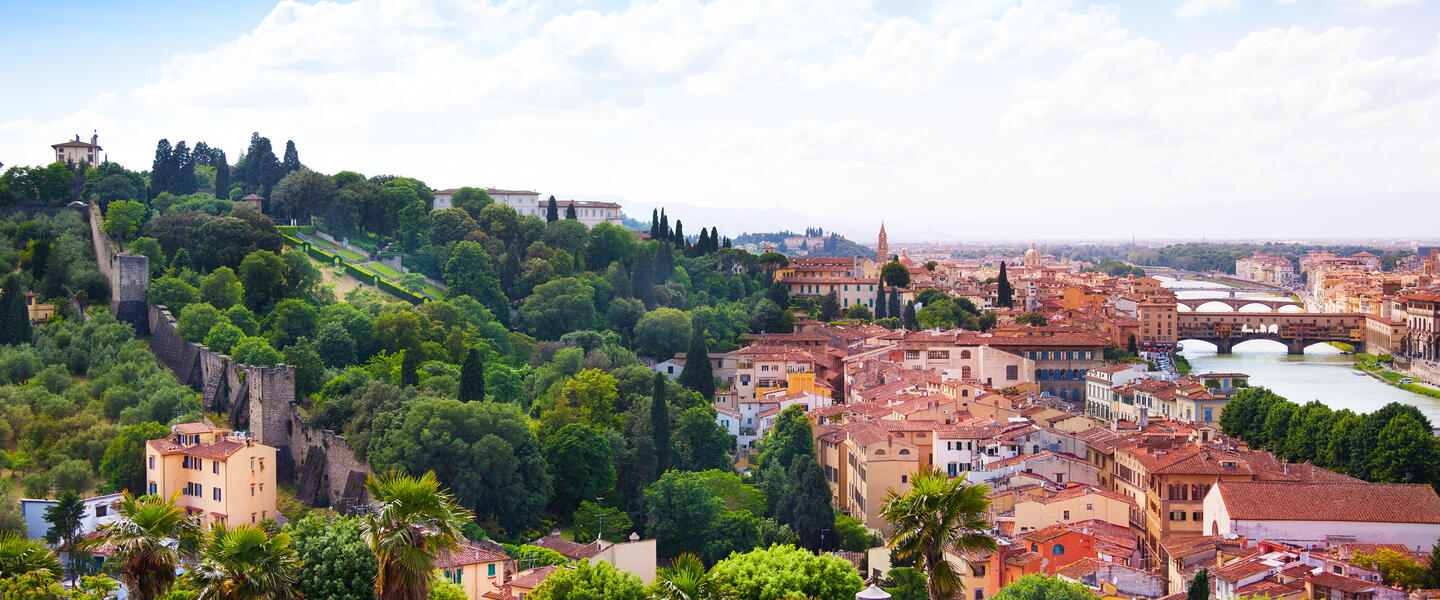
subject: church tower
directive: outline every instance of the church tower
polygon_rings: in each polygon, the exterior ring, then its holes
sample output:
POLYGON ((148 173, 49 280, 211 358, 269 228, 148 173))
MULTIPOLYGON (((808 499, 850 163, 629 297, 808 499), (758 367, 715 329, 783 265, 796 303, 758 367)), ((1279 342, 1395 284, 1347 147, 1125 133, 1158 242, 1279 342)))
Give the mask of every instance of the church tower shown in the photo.
POLYGON ((877 247, 877 255, 876 262, 882 265, 888 261, 889 257, 887 237, 883 220, 878 236, 877 247))

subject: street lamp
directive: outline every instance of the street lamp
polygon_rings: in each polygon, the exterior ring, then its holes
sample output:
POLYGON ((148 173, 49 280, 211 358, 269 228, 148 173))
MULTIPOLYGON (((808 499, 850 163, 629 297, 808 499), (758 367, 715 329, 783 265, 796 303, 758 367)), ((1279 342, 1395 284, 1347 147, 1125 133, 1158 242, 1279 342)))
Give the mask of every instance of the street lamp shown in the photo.
POLYGON ((602 539, 603 529, 603 507, 601 504, 603 500, 603 497, 597 497, 596 500, 597 510, 596 514, 597 518, 597 535, 596 540, 597 542, 602 539))
POLYGON ((822 528, 820 531, 820 551, 822 554, 825 550, 824 545, 825 532, 830 531, 826 528, 822 528))

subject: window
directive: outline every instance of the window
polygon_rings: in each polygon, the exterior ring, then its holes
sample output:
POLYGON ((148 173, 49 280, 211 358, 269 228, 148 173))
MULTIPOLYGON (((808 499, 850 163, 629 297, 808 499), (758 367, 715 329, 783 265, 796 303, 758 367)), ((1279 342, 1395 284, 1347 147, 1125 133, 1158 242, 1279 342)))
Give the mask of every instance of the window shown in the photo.
POLYGON ((1055 544, 1052 549, 1052 555, 1063 555, 1065 551, 1063 545, 1059 544, 1055 544))
POLYGON ((97 505, 94 510, 95 517, 105 517, 108 513, 108 506, 101 504, 103 505, 97 505))
POLYGON ((984 600, 984 592, 983 588, 977 588, 974 592, 974 600, 984 600))
POLYGON ((908 483, 908 475, 902 475, 901 478, 901 483, 908 483))
POLYGON ((158 493, 157 490, 157 484, 153 481, 148 483, 148 494, 154 495, 158 493))
POLYGON ((1062 519, 1067 521, 1071 518, 1070 515, 1070 511, 1066 510, 1062 512, 1062 519))
POLYGON ((1030 550, 1033 552, 1039 552, 1039 547, 1037 543, 1032 542, 1030 550))
POLYGON ((1198 522, 1203 520, 1203 513, 1199 511, 1195 511, 1191 513, 1192 520, 1198 522))
POLYGON ((1092 511, 1093 509, 1093 503, 1087 503, 1085 507, 1087 511, 1092 511))
POLYGON ((155 458, 156 457, 152 456, 148 458, 148 465, 149 469, 156 469, 156 463, 155 458))
POLYGON ((1183 511, 1171 511, 1169 515, 1171 521, 1186 521, 1186 513, 1183 511))
POLYGON ((220 502, 222 499, 222 493, 221 488, 217 487, 212 489, 212 499, 217 502, 220 502))
POLYGON ((1006 365, 1006 379, 1012 381, 1018 379, 1018 365, 1006 365))
POLYGON ((220 473, 219 467, 220 463, 217 461, 212 461, 212 473, 216 474, 220 473))
POLYGON ((496 575, 496 564, 491 562, 488 566, 488 576, 493 577, 496 575))
POLYGON ((255 496, 255 484, 251 484, 250 489, 251 494, 250 494, 252 497, 255 496))

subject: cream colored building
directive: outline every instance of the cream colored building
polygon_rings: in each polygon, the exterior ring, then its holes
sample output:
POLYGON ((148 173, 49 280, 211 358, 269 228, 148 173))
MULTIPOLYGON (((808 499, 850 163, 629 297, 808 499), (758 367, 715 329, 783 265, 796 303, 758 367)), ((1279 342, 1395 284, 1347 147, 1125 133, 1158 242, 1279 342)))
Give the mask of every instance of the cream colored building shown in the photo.
POLYGON ((201 520, 202 524, 222 523, 231 525, 255 523, 276 517, 276 449, 259 443, 247 435, 198 423, 186 423, 173 426, 171 436, 147 442, 145 459, 147 488, 144 492, 166 498, 178 493, 179 505, 201 520))
POLYGON ((467 600, 481 600, 488 593, 500 590, 506 579, 508 557, 502 553, 492 552, 469 542, 464 542, 456 550, 442 554, 436 558, 434 565, 437 575, 458 586, 465 592, 467 600))
POLYGON ((1037 530, 1059 523, 1070 524, 1090 520, 1097 520, 1128 528, 1130 511, 1136 505, 1131 498, 1114 492, 1087 485, 1072 485, 1054 494, 1047 496, 1026 496, 1017 501, 1014 508, 1015 532, 1023 532, 1037 530))
POLYGON ((96 164, 103 162, 102 149, 98 144, 98 135, 93 135, 89 142, 82 141, 77 134, 74 139, 51 145, 56 153, 56 162, 79 164, 96 164))

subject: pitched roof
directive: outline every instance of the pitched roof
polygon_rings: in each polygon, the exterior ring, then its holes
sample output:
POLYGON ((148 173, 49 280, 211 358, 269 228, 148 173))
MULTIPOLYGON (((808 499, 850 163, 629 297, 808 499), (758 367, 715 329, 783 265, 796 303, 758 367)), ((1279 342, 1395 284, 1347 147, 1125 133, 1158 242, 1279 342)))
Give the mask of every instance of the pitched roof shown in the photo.
POLYGON ((440 569, 453 568, 461 566, 506 561, 509 557, 502 553, 498 553, 486 550, 470 543, 463 543, 456 550, 443 553, 437 556, 434 562, 434 568, 440 569))
POLYGON ((1218 490, 1232 519, 1249 520, 1333 521, 1440 524, 1440 498, 1431 486, 1420 484, 1390 484, 1358 482, 1219 481, 1218 490))
POLYGON ((521 571, 516 578, 511 580, 508 585, 512 587, 518 587, 532 590, 540 585, 554 571, 559 567, 551 565, 537 568, 526 571, 521 571))

